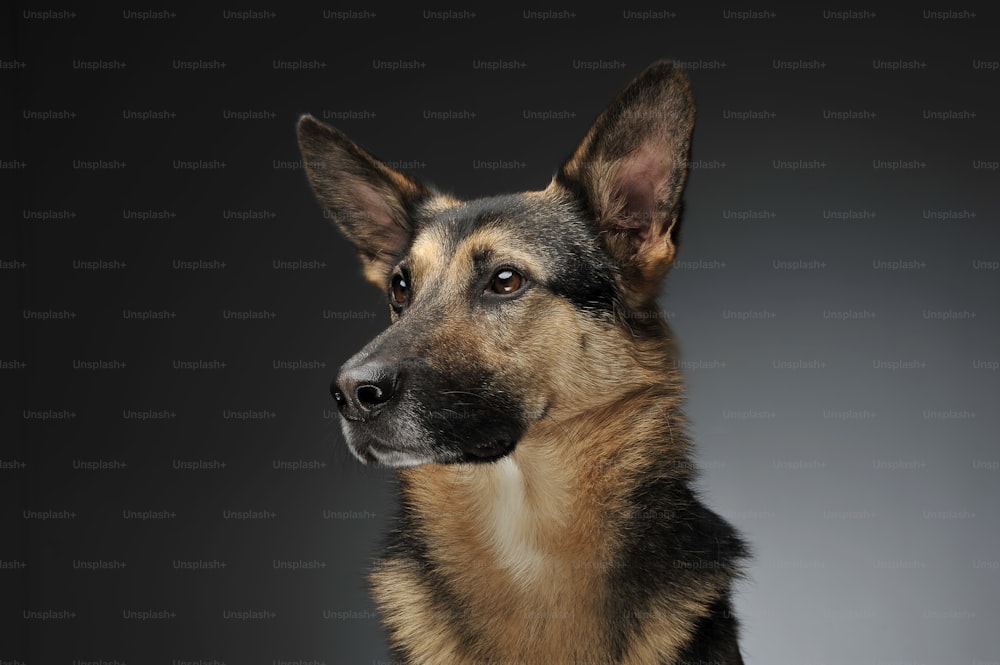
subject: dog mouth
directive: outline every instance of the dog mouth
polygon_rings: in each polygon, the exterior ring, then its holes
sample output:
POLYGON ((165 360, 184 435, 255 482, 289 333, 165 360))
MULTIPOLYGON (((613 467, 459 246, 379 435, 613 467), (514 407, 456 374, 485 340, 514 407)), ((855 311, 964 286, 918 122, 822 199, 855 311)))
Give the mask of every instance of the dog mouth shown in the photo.
POLYGON ((436 460, 432 456, 416 451, 411 451, 376 442, 371 442, 360 447, 349 444, 352 453, 364 464, 392 468, 412 467, 434 462, 436 460))
POLYGON ((453 451, 446 453, 436 453, 421 454, 381 443, 374 443, 359 451, 357 455, 364 463, 388 467, 403 467, 416 466, 430 463, 447 464, 460 464, 464 463, 479 464, 497 461, 507 456, 514 450, 516 443, 509 439, 495 439, 462 445, 461 452, 453 451))
POLYGON ((429 390, 421 384, 419 393, 424 399, 418 401, 412 384, 409 390, 398 390, 393 401, 385 403, 379 411, 364 419, 355 419, 342 411, 341 428, 351 452, 362 463, 386 467, 407 467, 429 464, 487 463, 501 459, 512 452, 528 426, 524 417, 509 401, 494 401, 483 397, 483 404, 456 403, 452 390, 429 390))
POLYGON ((488 439, 470 438, 460 442, 456 441, 449 445, 427 440, 400 438, 400 433, 373 432, 371 426, 366 426, 344 419, 341 424, 350 450, 356 458, 364 464, 394 468, 410 467, 426 464, 476 464, 494 462, 510 454, 516 446, 517 439, 505 435, 488 439))

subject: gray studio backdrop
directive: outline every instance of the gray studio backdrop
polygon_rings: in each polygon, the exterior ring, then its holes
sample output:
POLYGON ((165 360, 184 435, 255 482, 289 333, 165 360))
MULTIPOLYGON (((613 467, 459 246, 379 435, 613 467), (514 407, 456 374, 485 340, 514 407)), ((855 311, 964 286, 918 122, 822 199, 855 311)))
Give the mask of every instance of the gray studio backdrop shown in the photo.
POLYGON ((0 46, 0 180, 2 184, 0 401, 0 663, 388 663, 385 640, 362 580, 392 514, 391 473, 362 467, 347 455, 327 389, 338 365, 388 322, 382 294, 362 281, 352 250, 333 230, 308 191, 295 144, 294 121, 304 111, 337 125, 384 160, 464 197, 542 187, 615 92, 653 59, 674 58, 689 68, 699 106, 681 253, 664 291, 663 306, 680 341, 704 496, 747 535, 756 555, 737 597, 747 663, 995 663, 1000 661, 1000 450, 998 446, 1000 234, 996 193, 1000 184, 998 10, 953 9, 684 6, 589 9, 266 8, 240 11, 166 5, 161 9, 4 9, 0 46))

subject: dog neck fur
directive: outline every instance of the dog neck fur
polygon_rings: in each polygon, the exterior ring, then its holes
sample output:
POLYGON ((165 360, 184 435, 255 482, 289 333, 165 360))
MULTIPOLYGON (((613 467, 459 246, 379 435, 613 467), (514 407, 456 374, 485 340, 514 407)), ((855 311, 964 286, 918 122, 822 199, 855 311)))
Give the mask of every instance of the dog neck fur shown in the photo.
MULTIPOLYGON (((566 662, 568 648, 582 654, 610 653, 602 611, 608 598, 607 574, 614 561, 624 514, 633 509, 621 489, 634 486, 634 475, 648 473, 652 465, 684 471, 688 446, 682 436, 673 438, 672 427, 680 428, 679 415, 664 417, 677 411, 677 397, 663 386, 649 386, 619 401, 583 411, 570 418, 547 418, 531 428, 512 455, 497 462, 478 465, 429 465, 401 470, 404 500, 427 547, 431 565, 474 617, 491 617, 476 633, 498 658, 510 658, 514 662, 566 662), (657 431, 641 429, 654 420, 661 424, 657 431), (654 439, 660 442, 654 449, 647 443, 654 439), (649 459, 652 448, 660 459, 649 459), (679 461, 664 465, 665 457, 679 461), (649 418, 650 409, 661 417, 649 418)), ((403 577, 395 575, 380 588, 378 572, 372 578, 389 627, 422 625, 405 606, 427 605, 414 577, 412 587, 400 588, 403 577)), ((427 639, 413 639, 408 643, 428 658, 414 662, 472 663, 458 634, 429 619, 425 623, 427 639)), ((643 663, 651 653, 657 658, 678 653, 688 635, 682 626, 670 626, 646 642, 637 641, 634 654, 622 658, 621 663, 643 663)), ((693 601, 689 607, 670 607, 670 616, 688 617, 693 625, 705 604, 693 601)))

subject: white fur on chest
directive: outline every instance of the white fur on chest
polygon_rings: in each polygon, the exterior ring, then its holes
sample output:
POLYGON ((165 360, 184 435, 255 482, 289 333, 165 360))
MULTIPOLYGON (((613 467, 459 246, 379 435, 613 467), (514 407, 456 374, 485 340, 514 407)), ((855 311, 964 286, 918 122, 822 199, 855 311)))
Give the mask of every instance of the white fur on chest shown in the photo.
POLYGON ((494 463, 492 489, 492 520, 485 527, 499 565, 509 570, 513 577, 524 584, 537 578, 545 566, 546 557, 539 547, 539 516, 536 512, 537 508, 529 501, 528 490, 523 472, 511 456, 494 463))

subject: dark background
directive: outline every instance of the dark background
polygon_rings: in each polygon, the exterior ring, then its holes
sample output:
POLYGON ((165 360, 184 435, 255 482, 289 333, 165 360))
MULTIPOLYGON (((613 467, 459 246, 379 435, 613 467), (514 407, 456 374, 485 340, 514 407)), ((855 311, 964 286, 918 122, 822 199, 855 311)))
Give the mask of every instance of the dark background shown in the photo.
POLYGON ((368 9, 255 7, 263 16, 238 16, 221 7, 171 7, 149 16, 146 7, 4 9, 0 41, 1 335, 0 521, 0 663, 388 663, 384 639, 362 580, 392 511, 391 473, 363 467, 347 455, 327 387, 338 366, 388 322, 382 294, 362 281, 352 250, 321 215, 299 164, 293 125, 303 111, 335 124, 382 158, 463 197, 542 187, 615 92, 652 60, 671 57, 688 65, 699 106, 682 250, 662 300, 681 345, 690 388, 688 406, 707 501, 745 532, 757 555, 736 600, 747 663, 1000 663, 1000 448, 998 444, 1000 233, 997 223, 1000 170, 998 11, 965 4, 906 9, 861 4, 848 16, 817 8, 661 5, 660 15, 634 19, 623 9, 580 9, 538 16, 551 8, 368 9))

